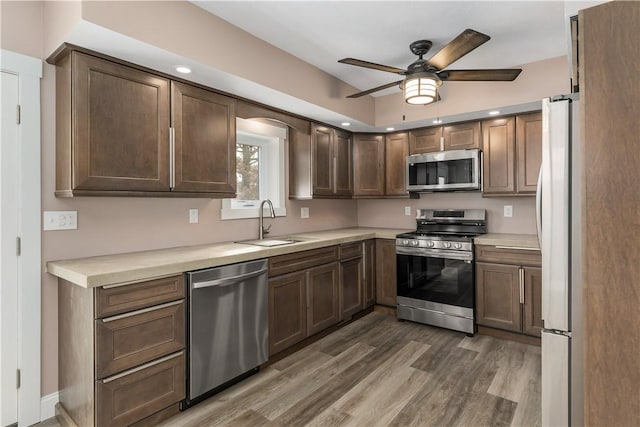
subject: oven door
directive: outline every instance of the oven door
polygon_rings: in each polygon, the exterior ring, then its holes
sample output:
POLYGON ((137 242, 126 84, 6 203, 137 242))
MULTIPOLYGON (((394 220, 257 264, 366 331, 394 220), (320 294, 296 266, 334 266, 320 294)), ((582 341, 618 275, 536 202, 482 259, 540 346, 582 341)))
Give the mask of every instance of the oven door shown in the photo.
POLYGON ((473 257, 472 253, 453 253, 443 250, 408 248, 397 248, 397 296, 401 297, 472 309, 474 305, 474 278, 473 257))

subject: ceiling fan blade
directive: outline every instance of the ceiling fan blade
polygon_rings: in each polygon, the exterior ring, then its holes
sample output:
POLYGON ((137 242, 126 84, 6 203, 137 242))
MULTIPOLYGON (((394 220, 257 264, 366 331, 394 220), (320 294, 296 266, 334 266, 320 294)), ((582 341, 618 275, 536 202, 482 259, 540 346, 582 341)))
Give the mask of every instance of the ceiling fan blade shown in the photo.
POLYGON ((406 74, 406 70, 384 65, 374 63, 362 60, 351 58, 345 58, 338 61, 340 63, 358 66, 377 70, 399 74, 403 75, 406 74))
POLYGON ((481 70, 448 70, 438 73, 438 75, 442 80, 449 81, 514 81, 522 71, 521 69, 483 69, 481 70))
POLYGON ((490 39, 490 36, 471 29, 466 29, 427 61, 429 65, 431 65, 439 70, 443 69, 463 56, 467 54, 490 39))
POLYGON ((398 81, 379 86, 365 91, 360 92, 347 96, 347 98, 357 98, 375 92, 386 89, 391 87, 400 85, 404 80, 399 80, 401 81, 398 81))

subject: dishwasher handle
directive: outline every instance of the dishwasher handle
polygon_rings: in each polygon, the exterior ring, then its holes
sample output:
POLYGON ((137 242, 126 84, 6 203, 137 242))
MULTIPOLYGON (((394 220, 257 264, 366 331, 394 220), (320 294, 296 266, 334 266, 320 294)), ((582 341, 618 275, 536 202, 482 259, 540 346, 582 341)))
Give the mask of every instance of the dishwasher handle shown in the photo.
POLYGON ((219 286, 217 287, 227 286, 248 279, 259 276, 267 272, 267 269, 261 269, 259 270, 239 275, 206 281, 198 282, 194 282, 191 287, 194 289, 210 287, 219 286))

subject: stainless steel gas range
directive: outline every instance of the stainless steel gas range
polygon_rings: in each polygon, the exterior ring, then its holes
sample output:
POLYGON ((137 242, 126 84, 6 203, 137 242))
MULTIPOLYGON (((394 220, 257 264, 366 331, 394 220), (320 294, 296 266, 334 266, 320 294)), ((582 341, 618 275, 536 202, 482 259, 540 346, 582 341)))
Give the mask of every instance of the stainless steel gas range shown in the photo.
POLYGON ((472 335, 475 331, 474 316, 475 294, 473 237, 486 233, 486 210, 438 210, 420 209, 417 213, 417 228, 415 232, 401 234, 396 237, 397 281, 397 318, 403 319, 465 332, 472 335))

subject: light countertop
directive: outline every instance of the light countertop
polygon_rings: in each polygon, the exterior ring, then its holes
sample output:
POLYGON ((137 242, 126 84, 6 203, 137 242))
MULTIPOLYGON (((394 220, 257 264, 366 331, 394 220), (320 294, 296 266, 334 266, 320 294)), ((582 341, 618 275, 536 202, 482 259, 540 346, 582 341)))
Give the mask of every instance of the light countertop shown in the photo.
POLYGON ((539 245, 537 235, 523 234, 511 234, 489 233, 484 235, 476 237, 474 239, 475 244, 484 245, 504 246, 514 248, 525 248, 530 249, 532 248, 539 249, 539 245))
POLYGON ((400 229, 360 228, 349 228, 336 230, 298 233, 292 235, 304 241, 287 245, 272 247, 263 247, 230 242, 163 249, 47 262, 46 271, 53 275, 83 287, 88 288, 114 284, 122 284, 177 274, 189 271, 263 258, 301 251, 374 238, 394 239, 397 234, 409 231, 400 229))

